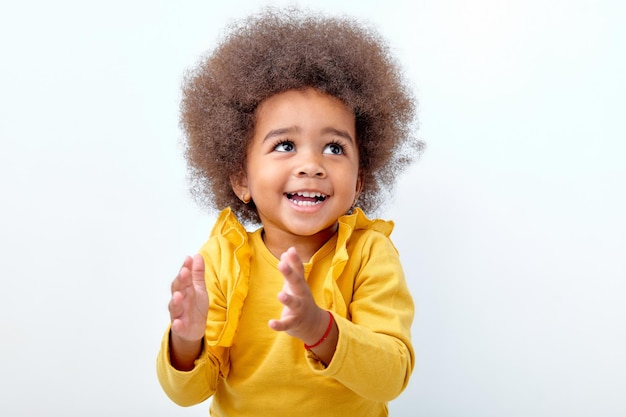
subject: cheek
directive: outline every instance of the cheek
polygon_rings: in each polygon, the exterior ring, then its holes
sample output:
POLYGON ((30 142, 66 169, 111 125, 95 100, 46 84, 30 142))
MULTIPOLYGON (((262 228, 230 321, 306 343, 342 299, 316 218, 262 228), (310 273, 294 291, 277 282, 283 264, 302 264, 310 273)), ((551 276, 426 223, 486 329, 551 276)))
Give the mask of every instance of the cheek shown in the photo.
POLYGON ((250 189, 253 191, 269 188, 274 188, 278 186, 282 183, 282 179, 284 175, 280 167, 272 164, 250 164, 248 167, 248 176, 250 189))
POLYGON ((341 181, 341 185, 343 192, 347 198, 354 199, 359 194, 360 190, 360 180, 358 176, 353 172, 346 172, 344 176, 339 178, 350 178, 350 180, 341 181))

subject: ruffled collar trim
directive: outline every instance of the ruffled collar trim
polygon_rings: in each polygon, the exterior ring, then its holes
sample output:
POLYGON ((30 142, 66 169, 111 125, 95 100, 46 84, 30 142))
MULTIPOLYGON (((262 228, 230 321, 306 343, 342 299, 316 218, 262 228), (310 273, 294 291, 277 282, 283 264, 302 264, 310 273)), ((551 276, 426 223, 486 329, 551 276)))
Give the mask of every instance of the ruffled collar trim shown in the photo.
MULTIPOLYGON (((228 304, 226 322, 214 339, 208 341, 211 345, 227 347, 231 346, 236 332, 246 296, 248 292, 251 257, 251 251, 248 232, 240 222, 230 208, 226 208, 219 215, 211 233, 211 237, 221 237, 227 241, 233 254, 232 263, 228 269, 231 273, 232 280, 228 280, 233 284, 228 286, 227 300, 228 304)), ((349 259, 348 244, 354 232, 358 230, 368 229, 377 231, 389 237, 394 227, 393 222, 379 219, 369 219, 360 208, 356 208, 352 214, 343 216, 338 219, 338 227, 336 245, 330 267, 325 278, 323 291, 325 307, 344 317, 347 317, 347 306, 336 283, 337 279, 341 276, 349 259)))

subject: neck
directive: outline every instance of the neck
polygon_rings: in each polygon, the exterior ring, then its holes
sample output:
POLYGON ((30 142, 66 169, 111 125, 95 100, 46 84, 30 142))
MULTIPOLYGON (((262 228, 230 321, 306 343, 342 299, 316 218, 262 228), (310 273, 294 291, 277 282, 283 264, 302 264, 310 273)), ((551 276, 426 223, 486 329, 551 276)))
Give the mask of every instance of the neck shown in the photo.
POLYGON ((264 229, 263 234, 263 240, 266 246, 273 255, 278 259, 289 247, 294 247, 303 263, 308 262, 311 258, 337 231, 337 223, 333 227, 326 229, 310 236, 303 236, 293 235, 284 231, 276 229, 264 229))

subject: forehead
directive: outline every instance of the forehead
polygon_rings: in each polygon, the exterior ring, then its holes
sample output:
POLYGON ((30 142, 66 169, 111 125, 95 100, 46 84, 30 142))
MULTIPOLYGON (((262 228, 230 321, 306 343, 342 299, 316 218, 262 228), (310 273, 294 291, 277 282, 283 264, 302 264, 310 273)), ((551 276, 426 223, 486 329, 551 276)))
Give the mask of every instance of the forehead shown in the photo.
POLYGON ((272 95, 261 102, 255 112, 255 130, 262 129, 269 127, 274 128, 278 127, 287 128, 291 124, 304 125, 298 127, 307 127, 307 125, 318 125, 326 127, 334 126, 349 130, 354 137, 355 121, 354 112, 339 99, 335 97, 321 92, 312 88, 290 90, 272 95))

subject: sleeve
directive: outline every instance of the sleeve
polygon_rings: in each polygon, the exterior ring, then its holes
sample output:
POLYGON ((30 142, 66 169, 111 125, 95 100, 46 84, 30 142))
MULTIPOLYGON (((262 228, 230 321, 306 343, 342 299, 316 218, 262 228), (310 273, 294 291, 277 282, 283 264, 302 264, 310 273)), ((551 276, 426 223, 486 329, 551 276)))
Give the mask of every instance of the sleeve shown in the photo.
POLYGON ((356 275, 352 299, 348 309, 348 319, 334 313, 334 317, 339 330, 339 337, 334 357, 326 369, 312 357, 307 358, 315 372, 335 379, 351 390, 363 397, 378 401, 388 401, 398 396, 406 387, 414 367, 415 358, 411 340, 410 330, 414 315, 414 304, 406 283, 403 271, 396 248, 387 237, 379 233, 370 233, 360 251, 351 255, 353 266, 346 269, 356 275))
POLYGON ((229 346, 217 345, 215 335, 223 333, 224 324, 227 320, 227 302, 219 278, 221 265, 220 258, 223 252, 219 250, 218 239, 210 239, 199 251, 205 261, 205 280, 209 297, 209 310, 207 320, 207 327, 203 343, 202 351, 196 361, 193 369, 189 371, 180 371, 173 367, 170 361, 169 340, 170 330, 169 326, 162 340, 161 347, 157 357, 157 376, 163 390, 174 403, 183 406, 188 406, 198 404, 206 400, 215 393, 219 378, 228 374, 229 366, 229 346))
POLYGON ((209 398, 215 391, 219 374, 219 368, 217 359, 209 353, 205 339, 202 352, 195 362, 194 368, 189 371, 179 371, 172 366, 170 361, 169 342, 170 329, 168 329, 164 336, 161 344, 161 348, 157 357, 157 373, 158 379, 163 390, 172 401, 181 406, 191 406, 202 402, 209 398))

